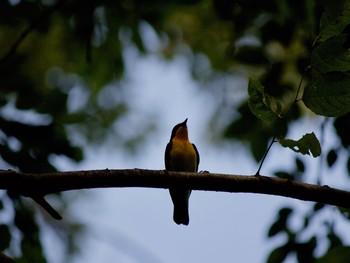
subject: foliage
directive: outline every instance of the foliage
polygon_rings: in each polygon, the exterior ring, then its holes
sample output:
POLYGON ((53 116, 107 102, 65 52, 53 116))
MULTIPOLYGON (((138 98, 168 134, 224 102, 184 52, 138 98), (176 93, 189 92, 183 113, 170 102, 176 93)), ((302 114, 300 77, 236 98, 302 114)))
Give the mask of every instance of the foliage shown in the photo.
POLYGON ((252 113, 260 119, 264 121, 274 121, 279 115, 282 109, 280 102, 276 101, 266 93, 264 92, 264 88, 258 81, 253 79, 249 79, 248 90, 249 97, 248 104, 252 113))
MULTIPOLYGON (((150 52, 144 42, 140 29, 141 23, 149 23, 159 35, 165 35, 159 54, 169 59, 179 53, 190 52, 189 60, 194 78, 213 88, 217 97, 227 95, 218 91, 222 78, 243 73, 251 76, 248 87, 249 98, 243 99, 237 107, 231 101, 228 106, 235 109, 239 116, 227 116, 223 134, 225 138, 246 142, 256 162, 261 160, 271 140, 278 138, 281 144, 300 152, 318 156, 321 152, 318 140, 310 133, 296 141, 284 138, 291 123, 301 119, 307 111, 303 104, 317 115, 337 117, 329 121, 338 135, 339 143, 324 153, 330 168, 339 163, 339 155, 347 156, 347 172, 350 174, 350 145, 349 128, 350 124, 349 53, 350 3, 344 0, 326 1, 295 1, 211 0, 120 1, 68 0, 46 1, 5 1, 0 2, 0 120, 0 152, 3 169, 11 168, 27 172, 46 172, 56 170, 51 161, 52 155, 63 155, 77 162, 83 158, 81 147, 73 144, 68 132, 71 128, 85 138, 84 142, 101 141, 111 130, 119 138, 124 138, 111 125, 129 111, 124 101, 122 85, 108 85, 122 81, 126 62, 123 57, 123 49, 129 45, 134 45, 143 53, 150 52), (210 67, 203 67, 203 55, 210 61, 210 67), (72 91, 78 91, 82 96, 74 99, 72 91), (35 118, 29 119, 28 111, 35 118), (108 94, 101 99, 103 93, 108 94)), ((293 253, 300 262, 338 262, 348 253, 344 244, 329 222, 325 222, 329 250, 317 260, 314 252, 321 239, 316 233, 306 240, 300 237, 310 227, 312 219, 327 207, 316 204, 303 217, 305 224, 299 229, 291 229, 287 222, 295 215, 292 208, 282 208, 268 234, 270 238, 281 234, 287 236, 287 242, 272 251, 267 262, 280 262, 293 253)), ((23 256, 19 262, 46 262, 39 236, 39 226, 30 207, 15 192, 2 197, 2 202, 9 199, 16 213, 11 222, 0 224, 1 250, 10 248, 11 232, 14 227, 25 235, 20 245, 23 256)), ((306 170, 304 162, 296 156, 294 171, 276 171, 276 176, 299 180, 306 170)), ((348 220, 346 211, 338 210, 348 220)), ((136 140, 143 135, 138 134, 131 140, 136 140)), ((222 106, 218 106, 218 116, 222 111, 222 106)))
POLYGON ((296 152, 298 152, 302 154, 306 154, 310 155, 310 153, 311 153, 313 157, 317 157, 321 155, 321 146, 314 133, 312 132, 313 133, 308 133, 303 136, 302 138, 297 141, 296 141, 289 139, 281 139, 279 140, 281 144, 283 147, 287 147, 291 149, 296 152))
MULTIPOLYGON (((218 32, 214 40, 210 39, 212 46, 223 47, 208 51, 200 39, 202 35, 196 31, 185 34, 184 39, 195 51, 204 52, 210 59, 213 68, 231 74, 236 69, 245 68, 249 75, 255 77, 249 80, 248 89, 248 102, 243 100, 238 108, 239 118, 231 117, 225 132, 225 136, 247 142, 256 161, 260 161, 267 149, 269 140, 277 138, 282 145, 303 154, 310 153, 315 157, 321 155, 321 146, 314 133, 305 134, 299 141, 284 139, 288 131, 288 124, 302 117, 305 111, 300 102, 318 115, 338 117, 332 122, 342 144, 328 152, 329 168, 337 162, 339 153, 345 154, 350 164, 348 132, 346 126, 350 118, 349 83, 349 3, 345 1, 324 2, 318 1, 265 1, 260 5, 258 1, 218 1, 213 1, 213 6, 219 19, 231 30, 231 34, 222 36, 225 30, 218 32), (304 89, 303 95, 298 93, 304 89), (261 83, 255 79, 260 78, 261 83)), ((289 211, 288 215, 280 212, 280 220, 273 224, 269 234, 270 238, 285 232, 287 238, 286 243, 271 252, 267 262, 282 262, 287 256, 294 255, 299 262, 312 262, 316 260, 315 251, 322 238, 315 233, 307 240, 300 238, 309 229, 313 218, 328 207, 317 205, 304 216, 305 225, 296 230, 291 229, 286 222, 288 217, 293 217, 292 208, 282 208, 282 211, 289 211)), ((328 250, 322 258, 334 257, 333 248, 345 248, 340 238, 333 228, 332 224, 326 220, 323 224, 327 227, 328 250)), ((294 171, 276 171, 276 176, 297 180, 305 176, 305 164, 296 156, 296 167, 294 171)), ((184 31, 194 30, 189 25, 184 31)), ((203 16, 194 19, 200 20, 203 16)), ((350 173, 349 166, 346 170, 350 173)))
MULTIPOLYGON (((340 140, 345 140, 341 137, 349 138, 345 131, 345 122, 350 118, 349 81, 349 34, 347 29, 350 25, 349 15, 350 7, 347 1, 337 1, 326 6, 326 10, 321 17, 319 36, 315 42, 305 36, 312 36, 312 32, 305 32, 308 28, 295 26, 295 30, 304 30, 303 39, 297 39, 304 52, 309 48, 310 64, 307 72, 306 67, 299 69, 299 76, 301 80, 307 75, 307 83, 302 100, 309 109, 320 115, 338 117, 334 123, 337 132, 342 131, 340 140), (314 43, 312 45, 306 43, 314 43)), ((283 262, 289 255, 294 255, 299 262, 342 262, 346 255, 335 256, 334 250, 345 251, 346 248, 338 234, 334 232, 333 225, 327 221, 323 222, 327 227, 327 236, 329 240, 328 250, 320 259, 316 261, 315 253, 320 237, 315 233, 307 240, 300 238, 310 227, 310 222, 321 210, 328 209, 324 206, 317 205, 304 217, 305 223, 299 230, 293 230, 287 223, 292 214, 293 208, 282 208, 277 219, 270 229, 268 234, 269 238, 283 233, 287 238, 284 244, 274 249, 268 257, 267 262, 283 262)), ((264 121, 270 121, 274 119, 273 110, 279 104, 271 95, 284 99, 287 94, 268 92, 268 85, 276 87, 282 79, 278 77, 272 66, 269 74, 275 74, 264 87, 255 80, 250 79, 248 88, 250 109, 258 118, 264 121)), ((304 154, 311 154, 315 157, 321 155, 321 146, 314 133, 306 134, 298 141, 283 138, 284 134, 274 134, 272 140, 277 136, 282 146, 290 148, 294 151, 304 154)), ((275 175, 293 180, 298 179, 297 175, 304 172, 305 168, 303 163, 296 158, 297 169, 293 172, 279 171, 275 175)), ((327 160, 330 168, 336 162, 339 150, 332 149, 329 151, 327 160)), ((285 111, 284 121, 288 122, 289 113, 298 101, 299 84, 298 90, 294 89, 297 97, 285 111)), ((285 43, 283 39, 279 39, 281 46, 285 45, 286 51, 291 43, 285 43)), ((237 127, 240 120, 236 120, 230 126, 237 127)), ((349 143, 342 143, 343 149, 348 149, 349 143)), ((289 89, 283 88, 283 92, 287 93, 289 89)), ((281 111, 281 106, 278 106, 278 115, 281 111)), ((253 151, 253 146, 254 140, 250 143, 253 151)), ((347 152, 348 164, 350 161, 349 155, 347 152)), ((258 160, 262 157, 253 155, 258 160)), ((282 76, 284 72, 276 72, 282 76)), ((241 119, 246 118, 242 113, 241 119)), ((302 116, 294 115, 293 118, 302 116)), ((267 138, 271 137, 270 133, 267 138)), ((284 63, 288 63, 287 59, 284 63)))

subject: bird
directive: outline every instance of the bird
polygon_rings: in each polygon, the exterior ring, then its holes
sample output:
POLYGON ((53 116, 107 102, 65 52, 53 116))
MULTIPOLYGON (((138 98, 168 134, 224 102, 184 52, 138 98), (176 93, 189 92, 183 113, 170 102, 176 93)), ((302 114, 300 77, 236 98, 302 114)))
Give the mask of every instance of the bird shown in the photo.
MULTIPOLYGON (((166 147, 165 154, 165 166, 167 171, 190 172, 197 172, 200 160, 200 157, 197 149, 195 145, 190 142, 188 136, 187 119, 186 117, 185 121, 174 126, 171 135, 170 140, 166 147)), ((174 206, 173 217, 174 222, 179 225, 181 224, 185 225, 189 225, 189 211, 188 213, 189 198, 191 193, 191 189, 185 189, 174 187, 169 189, 170 195, 174 206)))

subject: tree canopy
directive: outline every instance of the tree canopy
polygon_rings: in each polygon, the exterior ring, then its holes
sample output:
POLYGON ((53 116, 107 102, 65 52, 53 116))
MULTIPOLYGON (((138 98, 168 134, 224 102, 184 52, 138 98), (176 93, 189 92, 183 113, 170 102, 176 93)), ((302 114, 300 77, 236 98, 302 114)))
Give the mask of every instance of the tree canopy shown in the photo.
MULTIPOLYGON (((52 156, 65 156, 78 163, 84 158, 82 147, 72 139, 70 131, 78 132, 86 143, 101 142, 108 132, 119 138, 125 149, 135 147, 155 124, 151 122, 144 127, 138 127, 132 137, 127 138, 116 129, 110 127, 129 111, 122 91, 126 62, 123 53, 128 46, 133 45, 143 54, 155 53, 168 61, 179 55, 187 55, 192 76, 202 87, 202 92, 215 94, 216 115, 212 116, 213 133, 222 140, 235 140, 245 143, 257 163, 262 163, 275 141, 299 154, 307 154, 324 159, 330 170, 342 165, 350 176, 350 77, 350 2, 346 0, 320 1, 281 1, 275 0, 261 1, 193 0, 135 1, 25 0, 5 0, 0 2, 0 153, 3 170, 11 169, 26 173, 40 173, 57 172, 51 160, 52 156), (338 142, 329 149, 323 150, 322 140, 312 131, 295 140, 286 137, 291 126, 311 114, 324 118, 324 123, 333 126, 338 142), (236 102, 230 101, 223 87, 223 82, 242 76, 248 79, 247 96, 236 102), (142 25, 149 25, 156 33, 161 43, 156 47, 149 44, 142 30, 142 25), (235 112, 225 115, 225 119, 220 118, 223 112, 235 112), (107 89, 113 85, 113 96, 107 89)), ((299 262, 344 262, 350 251, 329 220, 324 222, 328 230, 321 236, 313 232, 308 240, 299 237, 308 230, 312 220, 328 206, 317 203, 304 215, 295 215, 291 207, 284 207, 279 210, 268 232, 269 237, 287 235, 285 243, 272 251, 267 259, 268 263, 281 262, 294 253, 299 262), (297 231, 290 228, 288 221, 295 216, 302 217, 304 224, 297 231), (328 240, 328 250, 321 256, 314 254, 322 237, 328 240)), ((0 251, 11 251, 13 228, 23 233, 20 242, 21 256, 15 262, 46 262, 39 233, 40 224, 34 215, 34 210, 17 193, 9 191, 1 196, 0 212, 9 201, 14 210, 13 222, 0 223, 0 251)), ((274 177, 304 182, 308 176, 306 163, 295 154, 295 168, 275 171, 274 177)), ((71 245, 74 239, 74 229, 81 227, 78 223, 67 222, 66 235, 66 244, 71 245)), ((349 211, 339 207, 334 213, 340 213, 349 224, 349 211)), ((322 177, 314 183, 322 184, 322 177)))

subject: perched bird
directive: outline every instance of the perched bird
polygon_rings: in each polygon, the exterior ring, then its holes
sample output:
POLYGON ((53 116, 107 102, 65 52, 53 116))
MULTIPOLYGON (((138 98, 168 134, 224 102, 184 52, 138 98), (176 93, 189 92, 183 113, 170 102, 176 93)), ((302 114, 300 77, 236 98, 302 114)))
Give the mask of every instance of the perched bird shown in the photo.
MULTIPOLYGON (((200 159, 198 151, 195 145, 190 142, 188 138, 187 119, 185 121, 176 125, 173 129, 171 135, 170 142, 167 144, 165 152, 165 162, 166 170, 170 171, 189 172, 197 172, 200 159)), ((173 218, 176 224, 181 224, 188 225, 189 223, 188 203, 191 192, 192 191, 188 189, 174 188, 170 188, 169 190, 174 205, 174 209, 173 218)))

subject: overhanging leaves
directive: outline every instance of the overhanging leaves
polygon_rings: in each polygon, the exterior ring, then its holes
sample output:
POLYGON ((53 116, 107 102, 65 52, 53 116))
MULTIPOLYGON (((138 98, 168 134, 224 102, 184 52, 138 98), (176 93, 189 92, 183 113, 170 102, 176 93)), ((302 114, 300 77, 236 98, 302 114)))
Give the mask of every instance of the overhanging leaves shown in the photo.
POLYGON ((248 104, 253 114, 260 119, 264 121, 272 121, 276 119, 282 108, 280 103, 270 96, 264 91, 264 86, 257 80, 249 77, 248 91, 249 97, 248 104))
POLYGON ((313 78, 307 85, 305 89, 304 94, 302 99, 305 105, 316 114, 325 116, 334 117, 343 115, 350 111, 350 79, 349 74, 338 72, 318 76, 313 78))
POLYGON ((305 134, 302 138, 296 141, 295 140, 287 139, 282 139, 278 140, 283 147, 287 147, 291 149, 296 152, 300 153, 304 155, 306 154, 310 155, 310 153, 311 153, 313 157, 318 157, 321 153, 321 147, 319 142, 317 138, 313 132, 311 133, 305 134))
POLYGON ((319 41, 324 41, 336 35, 339 35, 347 26, 350 22, 350 2, 342 0, 335 0, 328 4, 326 10, 323 14, 320 21, 320 32, 319 41))
POLYGON ((350 50, 347 44, 349 38, 348 34, 342 34, 337 36, 330 38, 326 41, 318 45, 312 53, 311 64, 312 68, 316 70, 321 73, 336 72, 334 71, 346 72, 350 71, 350 50))

